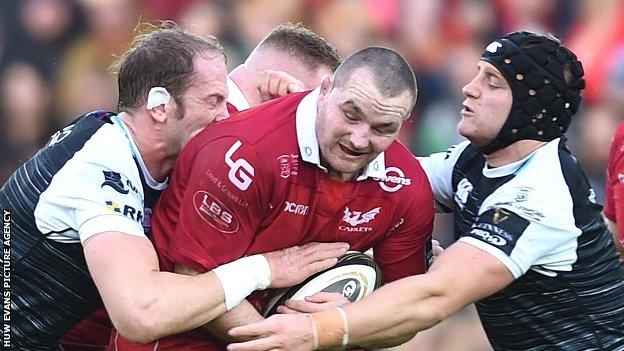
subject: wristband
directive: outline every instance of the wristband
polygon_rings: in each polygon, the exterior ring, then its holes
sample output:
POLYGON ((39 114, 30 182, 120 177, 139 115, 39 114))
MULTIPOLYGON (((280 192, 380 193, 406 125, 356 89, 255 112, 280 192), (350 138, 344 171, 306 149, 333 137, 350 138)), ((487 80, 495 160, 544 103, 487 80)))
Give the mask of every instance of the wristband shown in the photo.
POLYGON ((346 320, 346 314, 344 317, 340 311, 345 312, 340 308, 334 308, 334 309, 313 313, 312 316, 315 322, 319 349, 330 348, 337 346, 345 346, 348 342, 348 334, 346 320))
POLYGON ((239 305, 239 303, 255 290, 264 290, 269 286, 271 279, 271 271, 269 263, 265 256, 259 254, 251 256, 244 257, 224 265, 217 267, 213 271, 221 283, 225 298, 226 307, 228 311, 239 305))
POLYGON ((316 322, 314 318, 311 314, 306 314, 306 316, 310 318, 312 327, 313 346, 313 350, 318 350, 318 334, 316 326, 316 322))
POLYGON ((335 308, 339 313, 341 317, 343 324, 344 332, 342 342, 342 346, 345 347, 348 345, 349 333, 349 329, 347 317, 345 311, 340 306, 336 306, 335 308))

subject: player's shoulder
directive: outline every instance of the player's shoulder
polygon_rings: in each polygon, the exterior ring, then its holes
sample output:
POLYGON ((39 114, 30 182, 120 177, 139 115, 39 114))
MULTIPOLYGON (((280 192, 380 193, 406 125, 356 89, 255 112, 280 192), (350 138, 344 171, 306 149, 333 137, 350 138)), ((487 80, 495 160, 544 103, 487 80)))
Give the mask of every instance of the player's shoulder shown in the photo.
POLYGON ((233 114, 228 119, 214 123, 208 126, 188 143, 187 148, 194 149, 198 149, 203 147, 207 144, 222 138, 243 138, 247 143, 256 146, 266 147, 277 141, 296 137, 295 124, 295 119, 296 111, 300 101, 306 96, 306 92, 288 95, 277 99, 272 100, 246 110, 233 114))
POLYGON ((389 148, 384 152, 385 156, 385 166, 387 170, 396 168, 401 170, 401 172, 414 176, 426 176, 420 162, 407 146, 406 146, 398 140, 393 142, 389 148))
POLYGON ((379 181, 381 186, 385 191, 396 193, 396 195, 405 195, 409 197, 413 193, 430 192, 430 185, 426 174, 420 162, 412 152, 405 145, 398 141, 394 141, 391 145, 385 152, 385 160, 386 178, 379 181))

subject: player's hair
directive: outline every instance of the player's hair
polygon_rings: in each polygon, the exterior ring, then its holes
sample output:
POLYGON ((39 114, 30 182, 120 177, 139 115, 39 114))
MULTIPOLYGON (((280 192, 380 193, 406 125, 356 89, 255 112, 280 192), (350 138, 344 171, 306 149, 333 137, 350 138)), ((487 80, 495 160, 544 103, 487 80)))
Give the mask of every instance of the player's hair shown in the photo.
POLYGON ((118 108, 120 112, 139 107, 146 101, 149 90, 153 87, 164 87, 179 104, 181 95, 187 90, 195 73, 195 60, 199 54, 208 58, 221 57, 226 60, 223 48, 217 39, 211 36, 201 37, 188 32, 181 28, 171 21, 162 21, 156 25, 148 23, 141 23, 136 27, 132 48, 126 52, 111 66, 111 70, 118 75, 118 87, 119 93, 118 108))
POLYGON ((286 23, 276 27, 262 40, 258 47, 269 47, 286 52, 306 65, 313 70, 323 66, 329 67, 334 72, 342 61, 337 50, 324 38, 299 24, 286 23))
POLYGON ((409 65, 402 56, 395 51, 391 49, 380 47, 370 47, 358 51, 347 57, 334 74, 334 86, 340 86, 351 77, 354 70, 364 68, 370 69, 373 74, 375 86, 382 95, 386 97, 394 97, 408 91, 412 98, 410 110, 415 105, 417 96, 417 88, 415 74, 409 65))

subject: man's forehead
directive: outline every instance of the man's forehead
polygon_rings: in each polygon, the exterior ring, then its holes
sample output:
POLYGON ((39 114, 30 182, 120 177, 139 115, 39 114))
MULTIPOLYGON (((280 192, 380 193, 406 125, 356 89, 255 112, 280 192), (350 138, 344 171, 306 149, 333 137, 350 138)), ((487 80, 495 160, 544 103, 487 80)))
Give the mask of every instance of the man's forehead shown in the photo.
POLYGON ((495 76, 499 78, 504 79, 504 78, 501 72, 493 65, 489 62, 482 60, 480 60, 477 65, 479 68, 487 73, 495 76))

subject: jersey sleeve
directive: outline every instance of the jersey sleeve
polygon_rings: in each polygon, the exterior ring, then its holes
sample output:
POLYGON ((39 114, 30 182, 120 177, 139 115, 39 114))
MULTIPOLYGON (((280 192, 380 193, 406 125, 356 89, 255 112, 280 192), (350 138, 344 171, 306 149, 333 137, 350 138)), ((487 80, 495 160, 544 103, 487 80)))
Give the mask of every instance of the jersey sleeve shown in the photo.
POLYGON ((390 232, 378 243, 373 248, 375 260, 383 272, 385 281, 389 282, 413 275, 424 273, 428 267, 429 262, 432 258, 431 236, 433 228, 434 210, 434 201, 430 185, 425 174, 421 171, 418 178, 413 183, 413 190, 410 194, 412 201, 390 232))
POLYGON ((469 141, 466 141, 453 146, 444 152, 434 153, 427 157, 420 157, 418 158, 422 166, 426 173, 432 188, 434 197, 438 206, 438 212, 449 212, 455 209, 454 195, 452 185, 452 174, 455 164, 464 150, 469 145, 469 141))
MULTIPOLYGON (((569 271, 576 260, 577 239, 581 234, 581 229, 576 227, 573 212, 573 202, 568 189, 563 188, 563 183, 558 181, 534 182, 532 187, 526 186, 519 182, 514 182, 518 177, 501 187, 485 200, 480 209, 478 217, 469 231, 462 236, 459 240, 477 247, 489 253, 504 263, 517 279, 530 269, 546 275, 555 276, 558 271, 569 271)), ((557 178, 556 174, 550 174, 551 178, 557 178)))
MULTIPOLYGON (((253 146, 240 139, 225 137, 211 141, 203 146, 188 163, 179 167, 185 174, 176 171, 174 175, 184 179, 173 179, 169 191, 178 191, 180 199, 177 222, 171 233, 165 233, 168 237, 168 244, 166 248, 159 247, 159 254, 165 255, 170 262, 181 264, 199 271, 206 271, 243 256, 250 244, 269 206, 263 206, 263 184, 267 185, 271 181, 261 179, 260 160, 253 146)), ((158 205, 157 211, 167 211, 167 204, 158 205)), ((165 196, 161 201, 167 201, 165 196)))
POLYGON ((122 157, 114 161, 86 159, 83 153, 68 162, 54 177, 48 188, 41 195, 40 200, 35 210, 35 218, 37 226, 43 233, 55 233, 72 230, 76 230, 82 243, 92 236, 104 232, 120 232, 145 238, 144 230, 142 224, 144 207, 143 192, 136 167, 130 156, 122 157))
POLYGON ((624 183, 624 151, 622 150, 624 147, 624 123, 621 123, 618 128, 613 139, 610 150, 606 175, 604 215, 609 219, 615 222, 618 220, 618 215, 617 211, 619 206, 620 211, 624 212, 624 205, 616 199, 616 188, 624 183))

